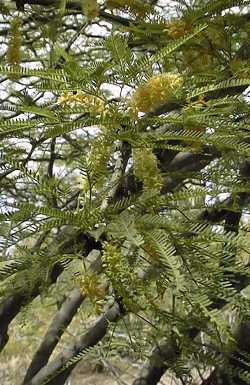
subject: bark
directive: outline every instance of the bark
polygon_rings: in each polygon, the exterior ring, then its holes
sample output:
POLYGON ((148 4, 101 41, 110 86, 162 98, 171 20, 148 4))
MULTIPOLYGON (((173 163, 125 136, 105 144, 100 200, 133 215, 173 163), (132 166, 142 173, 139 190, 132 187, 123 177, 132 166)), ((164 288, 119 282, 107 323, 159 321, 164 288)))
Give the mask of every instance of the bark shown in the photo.
POLYGON ((78 289, 76 289, 71 292, 69 296, 63 304, 58 312, 52 321, 45 335, 41 344, 35 354, 23 380, 23 384, 28 383, 35 375, 40 369, 46 365, 52 353, 59 341, 66 328, 70 323, 75 314, 76 314, 79 307, 85 298, 78 289))
POLYGON ((221 155, 214 147, 205 146, 203 153, 199 154, 188 152, 183 152, 177 153, 166 169, 166 171, 177 171, 179 174, 179 176, 175 174, 174 178, 170 176, 166 177, 164 181, 161 193, 164 194, 168 193, 172 191, 177 187, 187 178, 187 172, 191 172, 200 171, 210 163, 210 162, 221 155))
MULTIPOLYGON (((163 166, 165 172, 168 171, 178 171, 179 176, 178 174, 173 177, 169 176, 164 179, 163 184, 161 191, 162 194, 166 194, 171 192, 181 185, 180 184, 187 178, 187 172, 191 172, 200 171, 215 159, 220 157, 220 152, 213 147, 208 146, 204 146, 204 153, 198 154, 191 152, 180 152, 172 156, 173 151, 166 151, 164 154, 164 159, 160 159, 161 163, 169 163, 163 166), (172 161, 167 162, 168 156, 172 161)), ((140 194, 143 190, 143 186, 142 182, 138 181, 133 174, 133 170, 129 170, 128 172, 121 181, 119 186, 116 191, 114 198, 115 201, 132 195, 140 194)))
POLYGON ((41 385, 45 383, 48 385, 63 385, 66 380, 69 376, 74 367, 75 367, 76 363, 63 370, 66 363, 84 350, 92 347, 96 345, 106 335, 110 322, 114 322, 118 321, 121 316, 120 308, 118 304, 114 304, 96 323, 93 327, 88 330, 86 334, 85 334, 69 346, 67 350, 65 350, 46 366, 39 371, 29 382, 24 383, 24 385, 41 385))
MULTIPOLYGON (((29 382, 23 382, 23 385, 41 385, 46 381, 46 385, 63 385, 71 373, 76 364, 71 365, 69 368, 65 368, 65 363, 74 358, 77 354, 85 349, 96 345, 105 335, 108 328, 109 322, 114 322, 120 319, 124 315, 121 311, 120 306, 117 304, 106 312, 88 332, 77 341, 70 346, 67 350, 62 352, 58 357, 46 366, 44 366, 29 382)), ((150 359, 143 368, 140 377, 136 379, 133 385, 152 385, 157 384, 162 376, 177 359, 178 359, 180 352, 174 339, 170 339, 170 340, 156 347, 153 351, 150 359)), ((236 290, 240 291, 250 284, 250 277, 246 275, 235 274, 233 282, 236 290)), ((215 300, 211 308, 221 308, 227 304, 226 300, 218 298, 220 299, 215 300)), ((199 328, 190 328, 186 334, 192 339, 196 337, 199 333, 199 328)), ((250 267, 249 263, 246 268, 250 267)))
MULTIPOLYGON (((22 307, 29 303, 41 293, 41 289, 37 283, 31 292, 25 288, 20 292, 15 293, 3 300, 0 304, 0 353, 8 341, 8 328, 10 323, 16 316, 20 311, 22 307)), ((92 249, 100 249, 101 245, 100 242, 96 242, 93 238, 87 235, 80 232, 71 236, 65 235, 63 229, 58 237, 59 239, 54 241, 54 243, 61 243, 55 251, 56 254, 60 253, 64 254, 71 253, 75 249, 76 245, 80 245, 81 250, 83 255, 87 256, 92 249)), ((58 277, 62 273, 63 269, 62 265, 56 263, 52 269, 50 275, 49 280, 49 284, 52 284, 56 282, 58 277)), ((51 249, 54 249, 54 244, 51 244, 51 249)))
MULTIPOLYGON (((24 7, 26 4, 31 5, 37 5, 49 7, 59 7, 60 5, 60 0, 15 0, 16 4, 18 10, 23 11, 24 11, 24 7)), ((123 26, 130 26, 130 24, 134 24, 135 22, 126 18, 108 13, 102 10, 101 9, 99 14, 101 18, 109 22, 115 23, 119 24, 123 26)), ((69 9, 78 10, 82 12, 81 2, 79 1, 67 1, 66 6, 69 9)))
MULTIPOLYGON (((198 219, 208 221, 214 223, 219 222, 225 220, 224 231, 232 231, 238 233, 239 228, 239 224, 242 213, 243 208, 249 203, 250 198, 250 194, 247 192, 240 192, 234 196, 230 196, 222 202, 217 205, 217 208, 215 204, 211 209, 205 209, 200 215, 198 219)), ((242 182, 249 183, 250 177, 250 160, 246 159, 243 163, 239 165, 239 175, 242 182)))
MULTIPOLYGON (((173 362, 178 355, 178 347, 172 342, 171 344, 167 343, 156 347, 153 352, 150 360, 143 369, 142 375, 135 381, 134 385, 152 384, 157 383, 167 369, 166 362, 173 362), (162 362, 163 356, 164 360, 162 362)), ((48 362, 48 359, 54 348, 57 338, 60 338, 57 333, 60 332, 60 328, 57 328, 58 323, 57 318, 58 316, 60 320, 60 312, 59 312, 48 331, 41 346, 35 356, 33 361, 37 360, 39 367, 33 365, 34 371, 32 372, 29 370, 22 385, 29 384, 29 380, 48 362), (51 334, 54 336, 52 343, 50 342, 51 334), (55 334, 55 328, 58 331, 55 334)), ((235 274, 234 279, 235 288, 236 287, 238 291, 248 283, 248 277, 236 276, 235 274)), ((213 308, 220 308, 225 305, 225 300, 217 299, 214 303, 213 308)), ((73 368, 72 366, 71 370, 67 370, 65 375, 61 374, 59 383, 63 385, 63 378, 66 379, 73 368)), ((189 330, 189 335, 196 336, 199 332, 199 330, 194 328, 189 330)), ((238 213, 235 213, 238 219, 239 218, 238 213)), ((215 214, 212 220, 216 220, 215 214)), ((217 219, 221 219, 220 214, 217 219)), ((182 160, 181 156, 179 160, 182 160)), ((51 385, 55 383, 52 382, 51 385)), ((65 306, 67 306, 66 302, 65 306)))
MULTIPOLYGON (((166 366, 165 362, 171 362, 175 358, 177 354, 177 350, 173 347, 173 343, 169 345, 168 343, 154 349, 151 359, 146 365, 143 371, 143 375, 138 379, 136 381, 134 385, 150 384, 157 383, 166 370, 166 366), (164 358, 163 363, 161 356, 165 357, 164 358)), ((225 214, 228 213, 224 207, 223 211, 223 215, 227 217, 223 218, 222 216, 222 212, 215 207, 215 213, 210 212, 211 217, 203 214, 203 219, 209 220, 213 222, 219 221, 226 218, 226 222, 228 227, 232 226, 229 220, 234 221, 234 225, 236 225, 236 219, 239 223, 240 216, 238 212, 229 212, 231 216, 225 214)), ((234 284, 238 291, 239 290, 246 285, 248 281, 247 277, 238 276, 234 275, 234 284)), ((176 159, 171 167, 178 167, 178 164, 183 165, 183 167, 190 167, 186 161, 189 155, 185 153, 183 157, 179 155, 178 159, 176 159)), ((213 307, 217 308, 221 308, 225 304, 225 300, 217 299, 214 303, 213 307)), ((188 332, 195 336, 200 332, 194 328, 188 332)), ((39 368, 36 372, 43 366, 47 363, 48 359, 44 359, 39 361, 42 363, 39 368)), ((248 173, 248 169, 244 166, 244 178, 248 173)), ((34 376, 34 372, 33 374, 25 377, 26 381, 34 376)), ((47 336, 45 339, 45 347, 47 344, 47 336)), ((228 206, 230 203, 230 197, 227 201, 228 206)), ((68 372, 68 376, 73 368, 68 372)), ((240 203, 244 204, 244 200, 240 203)), ((22 385, 26 385, 25 381, 22 385)), ((50 352, 50 355, 53 350, 53 348, 50 352)), ((53 331, 53 325, 52 328, 53 331)))
MULTIPOLYGON (((8 334, 8 329, 9 325, 19 312, 20 312, 21 308, 31 301, 41 293, 37 285, 32 291, 33 292, 24 291, 20 293, 16 293, 5 299, 0 305, 0 352, 2 351, 9 339, 8 334)), ((52 270, 51 277, 51 283, 56 282, 57 278, 61 274, 62 270, 61 266, 55 265, 52 270)))
POLYGON ((178 359, 179 355, 179 350, 177 346, 175 341, 170 339, 169 341, 154 348, 154 349, 148 362, 144 365, 139 378, 136 379, 133 383, 133 385, 143 385, 156 384, 160 379, 168 368, 168 366, 174 363, 178 359), (162 360, 164 356, 164 363, 162 360))
MULTIPOLYGON (((40 369, 46 365, 53 351, 57 345, 62 335, 69 324, 77 312, 78 309, 86 297, 79 289, 74 289, 69 295, 65 302, 62 305, 60 309, 56 314, 51 323, 42 341, 42 342, 34 356, 23 381, 23 385, 29 382, 35 375, 40 369)), ((101 272, 102 266, 100 255, 93 262, 90 267, 90 271, 94 271, 97 273, 101 272)))

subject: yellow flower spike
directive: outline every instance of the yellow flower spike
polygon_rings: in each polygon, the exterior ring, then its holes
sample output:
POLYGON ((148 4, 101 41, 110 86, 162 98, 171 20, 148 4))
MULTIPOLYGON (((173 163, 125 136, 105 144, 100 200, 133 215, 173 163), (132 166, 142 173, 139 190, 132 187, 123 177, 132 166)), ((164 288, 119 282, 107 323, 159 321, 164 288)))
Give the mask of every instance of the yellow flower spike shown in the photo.
POLYGON ((58 98, 58 103, 64 105, 68 105, 71 107, 77 106, 78 105, 82 105, 88 110, 90 114, 95 115, 102 113, 105 109, 105 102, 96 96, 83 93, 78 91, 75 95, 71 92, 67 92, 62 95, 58 98))
POLYGON ((169 35, 171 37, 174 39, 177 39, 182 37, 191 32, 192 28, 192 26, 188 24, 183 21, 179 20, 175 20, 167 24, 165 30, 169 35))
POLYGON ((144 185, 144 189, 151 189, 152 187, 161 189, 162 183, 162 178, 157 165, 157 160, 155 155, 153 154, 152 149, 148 148, 144 148, 140 149, 133 149, 134 171, 136 177, 142 181, 144 185))
POLYGON ((144 113, 151 112, 166 103, 176 98, 176 94, 182 89, 183 79, 180 75, 172 73, 165 73, 153 77, 146 82, 141 86, 138 87, 132 95, 128 105, 135 111, 146 112, 144 113))
POLYGON ((79 282, 80 288, 82 293, 88 296, 90 299, 95 300, 99 300, 103 299, 105 295, 104 290, 105 289, 101 286, 100 279, 95 273, 91 274, 87 274, 82 277, 81 278, 79 282))

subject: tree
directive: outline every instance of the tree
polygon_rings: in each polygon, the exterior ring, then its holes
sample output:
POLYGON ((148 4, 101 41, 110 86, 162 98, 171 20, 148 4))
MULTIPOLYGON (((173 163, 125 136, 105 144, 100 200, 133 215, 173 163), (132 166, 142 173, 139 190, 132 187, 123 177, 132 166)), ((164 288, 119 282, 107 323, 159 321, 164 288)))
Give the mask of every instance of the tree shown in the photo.
POLYGON ((7 343, 9 325, 22 309, 40 295, 53 296, 57 290, 63 293, 64 300, 48 325, 48 329, 28 369, 22 385, 64 384, 78 361, 100 344, 102 351, 110 350, 112 345, 101 342, 114 338, 113 329, 129 321, 130 346, 135 358, 146 361, 133 385, 156 385, 168 369, 185 383, 192 382, 196 372, 208 374, 201 384, 249 384, 250 343, 246 337, 249 326, 249 300, 244 290, 250 284, 248 254, 248 214, 250 187, 249 108, 247 92, 250 83, 249 0, 175 1, 107 0, 103 2, 92 0, 15 0, 1 3, 0 28, 2 51, 0 71, 2 90, 0 131, 1 141, 1 262, 0 345, 2 350, 7 343), (65 330, 87 298, 91 300, 94 309, 100 316, 90 329, 49 362, 51 356, 65 330), (233 327, 227 314, 236 314, 238 330, 233 327), (61 284, 61 275, 66 275, 66 284, 61 284))

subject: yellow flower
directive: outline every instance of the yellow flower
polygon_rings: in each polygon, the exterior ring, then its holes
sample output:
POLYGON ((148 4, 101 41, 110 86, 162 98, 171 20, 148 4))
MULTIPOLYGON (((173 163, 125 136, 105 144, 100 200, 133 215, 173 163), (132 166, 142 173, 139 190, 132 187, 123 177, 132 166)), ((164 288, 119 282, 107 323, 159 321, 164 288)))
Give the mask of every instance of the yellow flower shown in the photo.
POLYGON ((68 105, 72 107, 79 105, 81 105, 85 107, 90 113, 94 115, 102 113, 105 109, 105 104, 103 100, 93 95, 86 94, 82 92, 77 91, 77 93, 73 94, 73 92, 67 92, 62 95, 58 98, 58 103, 64 105, 68 105))
POLYGON ((140 149, 133 149, 134 171, 135 176, 142 181, 145 189, 153 189, 151 188, 157 189, 161 188, 162 184, 162 178, 159 171, 157 164, 157 159, 150 148, 144 148, 140 149))
POLYGON ((172 38, 177 39, 182 37, 191 32, 193 26, 189 25, 183 21, 179 20, 175 20, 170 23, 167 24, 165 29, 172 38))
POLYGON ((153 77, 146 82, 141 86, 137 88, 130 99, 129 104, 133 111, 137 112, 150 112, 156 109, 166 103, 176 98, 178 91, 180 91, 183 83, 183 79, 180 75, 171 73, 165 73, 153 77))

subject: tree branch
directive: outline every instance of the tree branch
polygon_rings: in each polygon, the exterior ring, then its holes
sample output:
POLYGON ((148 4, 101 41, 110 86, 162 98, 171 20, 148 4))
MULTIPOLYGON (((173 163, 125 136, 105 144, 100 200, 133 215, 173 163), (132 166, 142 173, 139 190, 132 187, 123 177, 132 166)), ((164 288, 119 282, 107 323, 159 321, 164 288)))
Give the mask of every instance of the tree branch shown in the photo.
MULTIPOLYGON (((41 344, 35 354, 23 380, 23 385, 27 383, 38 373, 40 369, 46 365, 53 351, 57 345, 62 335, 76 313, 78 309, 86 297, 79 289, 74 289, 69 295, 68 297, 54 317, 45 335, 41 344)), ((102 270, 102 262, 99 253, 98 257, 94 260, 90 266, 89 270, 98 273, 102 270)))
MULTIPOLYGON (((178 349, 175 343, 167 341, 160 346, 157 346, 153 351, 149 361, 145 365, 139 378, 134 381, 133 385, 156 385, 166 370, 168 370, 174 358, 178 358, 178 349)), ((238 232, 239 224, 243 208, 249 198, 249 193, 238 193, 238 200, 239 210, 230 211, 230 207, 232 204, 232 197, 226 198, 226 203, 228 207, 221 209, 214 207, 209 211, 205 210, 199 215, 199 219, 215 222, 225 219, 225 231, 233 231, 237 234, 238 232)), ((234 274, 234 276, 228 277, 233 287, 238 291, 240 291, 250 284, 250 276, 248 275, 243 276, 239 274, 234 274)), ((246 160, 240 167, 240 175, 243 182, 250 178, 250 161, 246 160)), ((224 300, 226 299, 219 298, 215 299, 210 307, 212 309, 220 309, 228 303, 224 300)), ((187 332, 187 336, 193 339, 198 335, 199 331, 197 328, 190 328, 187 332)), ((245 266, 247 271, 250 266, 250 262, 245 266)), ((210 376, 213 380, 214 375, 210 376)), ((225 207, 225 202, 222 203, 225 207)))
MULTIPOLYGON (((24 11, 24 5, 26 4, 33 5, 37 5, 49 7, 59 7, 60 5, 60 0, 15 0, 16 4, 18 10, 23 11, 24 11)), ((132 24, 136 24, 136 22, 132 20, 116 15, 100 10, 99 16, 102 18, 106 21, 119 24, 123 26, 129 26, 132 24)), ((82 13, 82 9, 80 1, 67 1, 66 4, 66 8, 69 9, 78 10, 82 13)))
MULTIPOLYGON (((179 357, 181 352, 179 350, 176 341, 171 338, 153 349, 151 356, 149 360, 143 367, 140 375, 133 383, 133 385, 156 385, 160 380, 162 376, 171 366, 173 362, 176 362, 179 357)), ((250 284, 250 276, 246 274, 246 275, 235 274, 232 280, 232 286, 239 292, 245 288, 250 284)), ((229 303, 225 299, 219 298, 213 302, 211 306, 211 310, 217 308, 215 309, 220 309, 229 303)), ((186 335, 188 338, 193 339, 198 336, 200 331, 197 327, 192 327, 187 330, 186 335)), ((246 271, 250 266, 250 262, 246 266, 246 271)))
POLYGON ((240 370, 245 370, 243 371, 249 372, 249 366, 245 358, 244 354, 249 356, 250 350, 250 324, 249 320, 243 320, 240 324, 235 337, 236 343, 233 350, 232 348, 228 351, 230 352, 226 360, 226 365, 223 365, 223 367, 216 367, 210 374, 207 378, 202 381, 201 385, 228 385, 226 384, 235 385, 247 385, 248 382, 239 376, 237 372, 240 370))
MULTIPOLYGON (((40 290, 39 289, 37 284, 31 293, 27 291, 23 290, 21 293, 17 293, 12 295, 3 301, 0 305, 0 353, 8 341, 9 337, 8 336, 8 328, 10 323, 16 316, 20 311, 23 306, 24 306, 40 294, 40 290)), ((51 283, 56 282, 57 278, 61 274, 62 270, 61 266, 55 265, 52 270, 51 275, 51 283)))
MULTIPOLYGON (((31 292, 24 288, 21 292, 16 293, 5 299, 0 303, 0 353, 8 341, 8 328, 10 323, 16 316, 20 311, 22 307, 29 303, 40 294, 40 288, 38 283, 31 292)), ((81 244, 81 248, 83 251, 83 255, 88 255, 91 250, 100 248, 100 243, 95 241, 92 237, 88 236, 85 234, 80 233, 68 239, 63 231, 58 238, 62 239, 64 240, 59 248, 59 252, 66 254, 70 254, 74 248, 76 243, 81 244), (64 239, 66 236, 66 240, 64 239)), ((62 273, 63 269, 62 265, 56 263, 53 267, 50 274, 50 284, 54 284, 61 273, 62 273)))
POLYGON ((96 323, 92 328, 91 328, 81 337, 74 343, 73 343, 55 359, 42 369, 35 375, 30 382, 27 382, 23 385, 43 385, 46 381, 46 385, 63 385, 66 380, 75 366, 77 362, 73 364, 64 370, 63 369, 66 363, 77 355, 85 350, 94 346, 106 335, 110 322, 114 322, 118 321, 121 315, 120 308, 118 304, 114 304, 96 323))
POLYGON ((28 383, 35 375, 39 370, 47 364, 49 358, 59 341, 61 336, 66 328, 69 324, 76 313, 79 307, 85 298, 79 290, 75 289, 70 293, 68 297, 59 310, 53 319, 45 335, 41 344, 35 354, 23 380, 23 384, 28 383))

